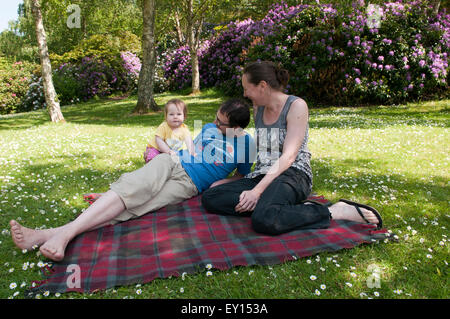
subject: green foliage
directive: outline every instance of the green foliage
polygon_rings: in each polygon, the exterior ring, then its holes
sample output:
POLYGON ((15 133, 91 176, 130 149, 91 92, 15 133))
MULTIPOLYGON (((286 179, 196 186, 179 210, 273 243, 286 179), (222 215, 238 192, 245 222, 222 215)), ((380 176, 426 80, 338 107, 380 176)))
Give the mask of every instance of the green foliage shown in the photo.
MULTIPOLYGON (((290 72, 291 78, 287 92, 304 97, 309 103, 322 104, 360 105, 379 103, 393 104, 408 101, 444 97, 449 95, 448 82, 449 76, 448 55, 450 44, 449 16, 442 13, 434 17, 424 1, 410 3, 395 2, 379 5, 382 12, 377 26, 369 23, 374 14, 368 6, 355 3, 353 7, 326 4, 300 5, 289 7, 285 4, 275 5, 262 20, 248 20, 230 23, 212 38, 206 41, 199 53, 202 87, 220 87, 228 95, 242 95, 241 78, 242 67, 249 62, 260 60, 272 60, 290 72)), ((169 53, 165 65, 166 76, 170 81, 169 86, 173 88, 183 88, 189 85, 190 57, 185 53, 189 49, 185 46, 169 53)))
POLYGON ((140 69, 140 63, 139 58, 135 56, 141 54, 141 41, 133 34, 124 30, 119 36, 114 36, 109 34, 103 35, 96 35, 84 40, 72 50, 60 56, 53 54, 51 56, 54 72, 53 78, 55 87, 62 105, 73 103, 80 100, 86 100, 95 96, 107 96, 114 92, 129 92, 134 90, 137 85, 136 68, 140 69), (129 61, 132 59, 137 61, 129 61))
POLYGON ((17 35, 14 31, 6 30, 0 34, 0 53, 9 58, 19 61, 38 62, 36 58, 38 57, 38 50, 37 46, 29 46, 21 36, 17 35))
POLYGON ((64 55, 51 54, 52 65, 58 66, 64 63, 74 62, 75 63, 81 62, 84 57, 95 57, 104 60, 108 65, 112 66, 116 65, 120 56, 120 52, 128 51, 141 56, 141 40, 135 35, 127 31, 123 31, 117 36, 109 34, 97 34, 83 40, 72 50, 63 54, 64 55))
POLYGON ((71 68, 63 68, 53 73, 53 80, 56 91, 61 105, 70 104, 77 100, 80 96, 84 96, 83 84, 76 78, 75 74, 71 68))
MULTIPOLYGON (((62 55, 50 54, 53 66, 53 82, 61 105, 71 104, 97 96, 107 96, 115 92, 131 93, 137 86, 137 77, 140 67, 140 62, 136 54, 140 54, 141 48, 140 40, 133 34, 123 30, 119 36, 107 35, 95 35, 83 41, 72 50, 62 55)), ((36 76, 32 77, 32 69, 39 69, 38 65, 22 62, 18 64, 2 59, 5 70, 2 74, 0 83, 5 83, 0 90, 0 113, 4 114, 19 111, 29 111, 45 107, 45 101, 42 82, 39 72, 36 72, 36 76), (22 66, 21 70, 18 66, 22 66)))
POLYGON ((290 91, 316 103, 325 104, 339 103, 345 105, 383 103, 397 103, 408 100, 427 99, 448 94, 448 68, 447 57, 449 45, 449 30, 444 28, 449 18, 432 19, 429 10, 425 7, 407 3, 393 3, 393 7, 383 6, 383 13, 378 27, 369 27, 368 8, 356 6, 351 14, 344 15, 341 7, 321 6, 311 6, 304 9, 292 19, 287 20, 284 28, 260 41, 249 51, 248 60, 264 59, 277 61, 291 72, 290 91))

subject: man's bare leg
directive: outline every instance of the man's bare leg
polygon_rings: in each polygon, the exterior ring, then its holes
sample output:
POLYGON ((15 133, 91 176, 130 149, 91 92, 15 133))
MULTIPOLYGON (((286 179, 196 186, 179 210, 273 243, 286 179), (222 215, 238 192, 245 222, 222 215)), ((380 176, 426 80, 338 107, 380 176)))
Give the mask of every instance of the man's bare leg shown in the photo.
POLYGON ((40 250, 44 256, 55 261, 59 261, 63 259, 66 246, 74 237, 84 232, 98 228, 109 224, 112 220, 123 212, 126 208, 120 197, 114 191, 108 191, 73 221, 61 227, 44 230, 33 230, 25 227, 14 221, 10 222, 11 228, 11 232, 13 240, 18 247, 22 249, 28 249, 35 245, 41 245, 40 250))
POLYGON ((55 234, 43 244, 40 248, 41 253, 46 257, 55 261, 59 261, 63 259, 65 250, 68 243, 76 236, 87 231, 92 230, 111 222, 116 217, 122 213, 126 208, 120 197, 114 192, 110 190, 93 203, 86 211, 73 221, 65 225, 55 234))
MULTIPOLYGON (((60 231, 64 229, 64 226, 54 228, 39 230, 28 228, 22 225, 15 220, 11 220, 9 224, 10 224, 11 233, 12 239, 16 246, 21 249, 31 250, 42 245, 54 235, 60 231)), ((92 229, 98 228, 109 225, 111 222, 106 222, 100 225, 92 229)), ((103 195, 103 193, 98 195, 103 195)))
POLYGON ((38 230, 28 228, 21 225, 15 220, 10 220, 11 231, 11 235, 15 245, 21 249, 25 249, 29 250, 36 246, 40 246, 41 245, 59 231, 60 228, 54 228, 50 229, 38 230))

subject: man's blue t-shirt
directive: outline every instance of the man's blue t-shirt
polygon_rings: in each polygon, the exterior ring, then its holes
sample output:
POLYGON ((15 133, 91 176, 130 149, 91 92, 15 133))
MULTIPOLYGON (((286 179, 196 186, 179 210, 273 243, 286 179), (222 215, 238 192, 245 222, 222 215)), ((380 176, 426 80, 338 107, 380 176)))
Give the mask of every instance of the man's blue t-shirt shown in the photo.
POLYGON ((255 158, 256 152, 256 147, 253 138, 248 134, 237 137, 228 137, 222 134, 212 122, 204 125, 200 134, 194 139, 195 151, 198 156, 194 157, 185 149, 178 152, 182 166, 195 184, 200 193, 209 188, 211 184, 218 180, 226 178, 235 169, 243 175, 249 174, 255 158))

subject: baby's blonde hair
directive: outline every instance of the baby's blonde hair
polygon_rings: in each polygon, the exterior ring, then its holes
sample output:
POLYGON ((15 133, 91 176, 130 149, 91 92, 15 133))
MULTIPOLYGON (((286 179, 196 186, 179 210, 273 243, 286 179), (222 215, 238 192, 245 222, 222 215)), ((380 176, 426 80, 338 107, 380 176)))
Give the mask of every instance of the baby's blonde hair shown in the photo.
POLYGON ((187 107, 184 101, 183 101, 179 99, 170 99, 165 105, 164 109, 165 115, 166 118, 167 116, 168 111, 168 107, 170 104, 174 104, 177 108, 178 110, 182 110, 184 115, 184 119, 186 119, 187 115, 187 107))

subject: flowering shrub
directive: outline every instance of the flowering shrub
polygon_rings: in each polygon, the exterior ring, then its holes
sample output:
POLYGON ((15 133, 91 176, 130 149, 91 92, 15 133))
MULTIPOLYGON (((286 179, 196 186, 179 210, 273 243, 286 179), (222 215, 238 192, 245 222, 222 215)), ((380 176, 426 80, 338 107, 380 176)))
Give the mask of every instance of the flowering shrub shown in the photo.
POLYGON ((170 80, 166 79, 165 72, 165 67, 164 62, 165 64, 167 53, 165 52, 161 52, 163 53, 157 53, 156 56, 156 63, 154 77, 154 92, 157 93, 161 93, 166 91, 169 90, 169 86, 170 80))
MULTIPOLYGON (((51 53, 51 60, 53 64, 53 82, 61 105, 71 104, 97 96, 104 97, 116 92, 130 93, 136 90, 141 63, 138 55, 140 51, 140 39, 128 32, 116 36, 108 35, 95 35, 81 42, 75 49, 60 56, 51 53)), ((42 81, 40 75, 31 73, 38 66, 29 63, 19 62, 12 64, 0 58, 0 114, 9 113, 17 111, 29 111, 46 107, 42 81)))
POLYGON ((22 112, 33 111, 42 108, 46 107, 43 85, 43 81, 41 76, 34 74, 29 82, 29 86, 27 91, 24 97, 18 110, 22 112))
MULTIPOLYGON (((288 7, 284 4, 279 5, 275 5, 261 21, 255 21, 248 19, 242 22, 232 22, 227 26, 225 31, 221 33, 214 39, 210 41, 209 50, 203 54, 204 58, 199 61, 201 73, 201 77, 205 86, 216 86, 221 88, 228 94, 241 94, 241 78, 243 66, 252 59, 249 57, 255 45, 262 42, 265 38, 274 36, 286 28, 285 23, 298 13, 304 6, 288 7), (202 70, 206 70, 206 74, 202 73, 202 70)), ((272 47, 273 43, 267 43, 268 48, 272 47)))
MULTIPOLYGON (((84 57, 79 63, 71 62, 67 62, 62 64, 53 70, 53 82, 61 105, 72 104, 81 101, 85 101, 96 96, 101 97, 108 96, 115 92, 132 92, 137 89, 137 83, 141 64, 139 58, 134 54, 130 52, 121 52, 120 57, 121 63, 111 64, 116 66, 114 68, 98 57, 84 57)), ((27 96, 22 107, 23 111, 44 107, 45 100, 36 97, 43 96, 42 79, 35 79, 30 84, 27 96), (37 98, 32 101, 32 97, 37 98)))
MULTIPOLYGON (((291 79, 288 91, 315 103, 352 105, 366 103, 396 103, 414 99, 429 98, 448 94, 448 54, 450 46, 450 15, 446 15, 444 11, 434 18, 426 2, 416 1, 410 3, 394 2, 376 6, 367 6, 356 3, 347 13, 341 8, 330 5, 300 5, 292 7, 282 4, 274 6, 261 21, 248 20, 230 23, 223 32, 207 41, 204 50, 200 50, 199 58, 202 86, 215 86, 224 89, 229 94, 242 94, 240 81, 243 66, 250 61, 261 60, 271 60, 277 62, 290 71, 291 79)), ((182 47, 167 57, 166 74, 171 81, 171 88, 181 88, 190 85, 190 60, 187 47, 182 47)))
MULTIPOLYGON (((209 40, 204 41, 198 53, 199 57, 200 79, 203 86, 216 86, 220 87, 226 91, 232 93, 238 85, 240 88, 240 79, 242 68, 242 64, 245 60, 250 46, 261 37, 275 34, 283 26, 282 22, 288 19, 299 10, 296 8, 290 8, 285 12, 286 6, 276 6, 269 12, 265 18, 260 21, 253 21, 251 18, 241 22, 232 22, 225 27, 218 35, 209 40)), ((186 45, 168 54, 165 66, 165 74, 170 83, 170 89, 180 89, 189 86, 191 82, 191 69, 189 49, 186 45)))
POLYGON ((36 65, 28 62, 17 62, 11 63, 0 57, 0 114, 4 114, 13 113, 19 109, 21 102, 27 91, 29 80, 32 76, 32 72, 36 67, 36 65))
POLYGON ((131 52, 127 51, 128 52, 121 52, 120 55, 123 61, 122 65, 124 69, 124 79, 123 79, 126 84, 125 91, 131 91, 137 89, 139 75, 141 67, 141 62, 138 56, 131 52))
MULTIPOLYGON (((165 56, 164 67, 164 75, 167 80, 169 89, 181 89, 191 84, 192 78, 191 80, 192 71, 190 54, 188 46, 182 46, 171 53, 165 56)), ((202 60, 203 55, 209 48, 209 41, 204 41, 200 47, 198 52, 199 60, 202 60)), ((204 74, 200 73, 200 80, 202 82, 204 74)))
POLYGON ((138 55, 140 51, 140 40, 135 35, 125 32, 117 36, 109 35, 95 35, 81 42, 77 47, 61 56, 55 55, 51 55, 54 71, 53 77, 56 91, 62 105, 75 102, 78 100, 86 100, 95 96, 104 97, 116 92, 129 93, 137 89, 138 78, 141 65, 138 55))
POLYGON ((383 6, 371 8, 356 6, 350 15, 342 15, 335 9, 330 6, 308 7, 288 23, 286 29, 273 37, 268 37, 266 42, 274 42, 279 45, 273 50, 267 50, 268 46, 261 43, 253 51, 252 58, 275 59, 292 71, 291 91, 318 103, 337 103, 351 105, 357 103, 395 103, 413 99, 424 98, 447 90, 448 53, 450 42, 449 16, 440 16, 433 22, 429 9, 416 1, 408 4, 394 3, 387 3, 383 6), (377 13, 381 18, 373 24, 369 18, 377 13))

